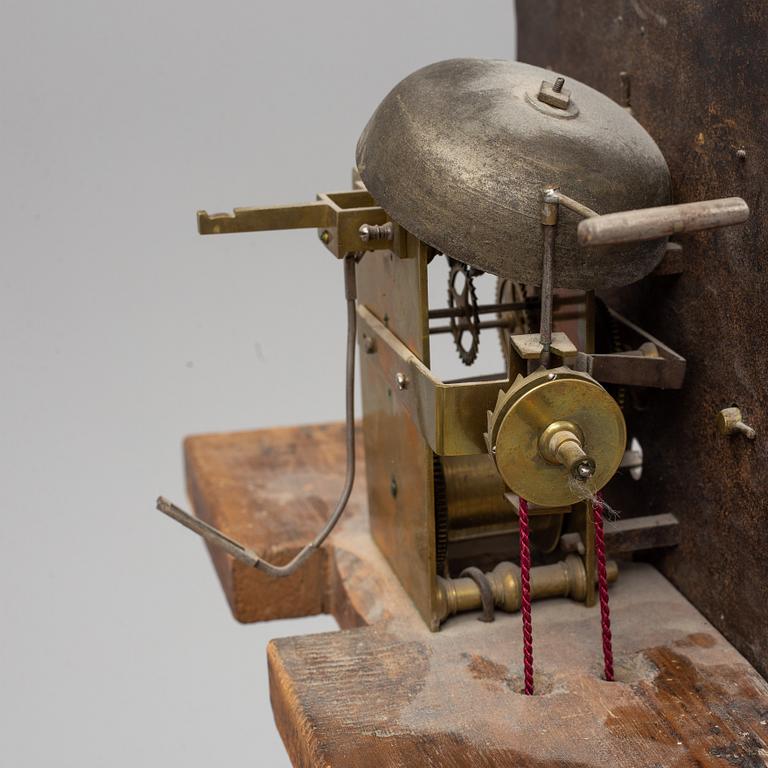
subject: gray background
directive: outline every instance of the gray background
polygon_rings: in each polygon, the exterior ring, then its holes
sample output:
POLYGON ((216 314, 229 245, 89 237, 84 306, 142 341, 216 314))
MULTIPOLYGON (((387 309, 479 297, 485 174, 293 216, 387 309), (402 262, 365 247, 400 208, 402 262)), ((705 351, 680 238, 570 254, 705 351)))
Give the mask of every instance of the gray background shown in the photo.
MULTIPOLYGON (((237 2, 4 2, 0 29, 1 341, 0 720, 0 764, 11 766, 209 766, 234 761, 273 766, 288 764, 269 710, 265 650, 269 637, 334 629, 329 617, 242 627, 233 622, 201 542, 152 509, 158 492, 185 503, 180 444, 183 434, 339 419, 342 415, 343 313, 341 270, 308 231, 199 239, 195 234, 194 211, 313 199, 315 192, 348 188, 356 138, 378 101, 399 79, 425 63, 454 56, 515 57, 512 0, 279 3, 237 2)), ((437 358, 445 373, 461 371, 444 338, 437 358)), ((486 343, 482 358, 494 368, 495 343, 486 343)))

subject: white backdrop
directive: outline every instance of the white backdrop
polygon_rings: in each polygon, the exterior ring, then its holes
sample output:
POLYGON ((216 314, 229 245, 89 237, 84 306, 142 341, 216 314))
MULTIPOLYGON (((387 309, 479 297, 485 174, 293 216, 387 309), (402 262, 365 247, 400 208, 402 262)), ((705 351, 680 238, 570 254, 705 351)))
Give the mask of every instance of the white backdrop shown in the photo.
POLYGON ((357 137, 376 104, 399 79, 425 63, 455 56, 515 57, 512 0, 350 2, 110 2, 5 0, 0 35, 1 357, 0 420, 0 763, 9 766, 137 766, 288 765, 269 710, 265 650, 269 637, 334 628, 329 617, 244 627, 233 621, 201 542, 152 509, 157 493, 185 502, 180 446, 184 434, 339 419, 343 413, 344 314, 340 268, 308 231, 200 239, 195 232, 194 210, 311 200, 316 192, 347 188, 357 137))

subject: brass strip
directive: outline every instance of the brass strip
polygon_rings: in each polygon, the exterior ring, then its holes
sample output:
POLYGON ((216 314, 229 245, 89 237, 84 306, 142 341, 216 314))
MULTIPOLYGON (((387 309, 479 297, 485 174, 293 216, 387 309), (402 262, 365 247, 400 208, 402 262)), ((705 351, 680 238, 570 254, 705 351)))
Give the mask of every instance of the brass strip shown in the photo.
POLYGON ((374 353, 368 357, 375 358, 382 374, 403 407, 417 426, 424 438, 436 454, 452 456, 487 453, 483 435, 487 427, 485 414, 494 407, 499 391, 509 385, 508 378, 480 381, 446 383, 440 380, 382 323, 365 306, 359 305, 360 332, 374 339, 374 353))

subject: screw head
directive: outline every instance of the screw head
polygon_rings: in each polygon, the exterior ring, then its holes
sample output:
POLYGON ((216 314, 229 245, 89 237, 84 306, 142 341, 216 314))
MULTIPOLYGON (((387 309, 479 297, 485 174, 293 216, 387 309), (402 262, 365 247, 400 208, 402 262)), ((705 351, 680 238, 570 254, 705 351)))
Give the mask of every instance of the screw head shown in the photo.
POLYGON ((408 380, 405 374, 401 372, 398 372, 395 377, 398 390, 405 390, 408 385, 408 380))
POLYGON ((331 235, 329 231, 328 230, 324 230, 320 232, 319 237, 321 241, 325 244, 329 243, 331 239, 331 235))

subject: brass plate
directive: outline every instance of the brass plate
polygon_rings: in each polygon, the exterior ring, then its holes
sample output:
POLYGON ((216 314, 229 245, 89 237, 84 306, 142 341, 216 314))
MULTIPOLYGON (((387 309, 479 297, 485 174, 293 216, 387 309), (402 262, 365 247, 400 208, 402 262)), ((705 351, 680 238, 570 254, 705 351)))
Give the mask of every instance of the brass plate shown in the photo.
MULTIPOLYGON (((379 362, 381 344, 377 338, 369 353, 366 349, 365 337, 371 338, 369 329, 362 322, 358 329, 363 407, 363 428, 371 535, 429 628, 435 631, 439 626, 435 601, 437 595, 435 549, 433 466, 433 455, 417 424, 398 399, 398 390, 393 376, 386 375, 379 362)), ((427 249, 410 235, 404 240, 410 258, 400 258, 392 253, 380 252, 367 254, 357 267, 358 311, 389 331, 412 357, 426 365, 429 361, 426 282, 427 249)))
MULTIPOLYGON (((373 353, 366 355, 367 361, 379 367, 382 374, 389 383, 399 404, 411 417, 434 452, 443 456, 455 456, 486 453, 484 434, 486 427, 485 415, 494 405, 500 392, 510 384, 507 378, 446 383, 438 379, 410 348, 393 332, 391 320, 387 325, 378 319, 369 307, 358 304, 358 316, 361 335, 366 335, 374 341, 373 353), (399 373, 404 377, 399 387, 397 382, 399 373)), ((365 265, 365 258, 360 266, 365 265)))

